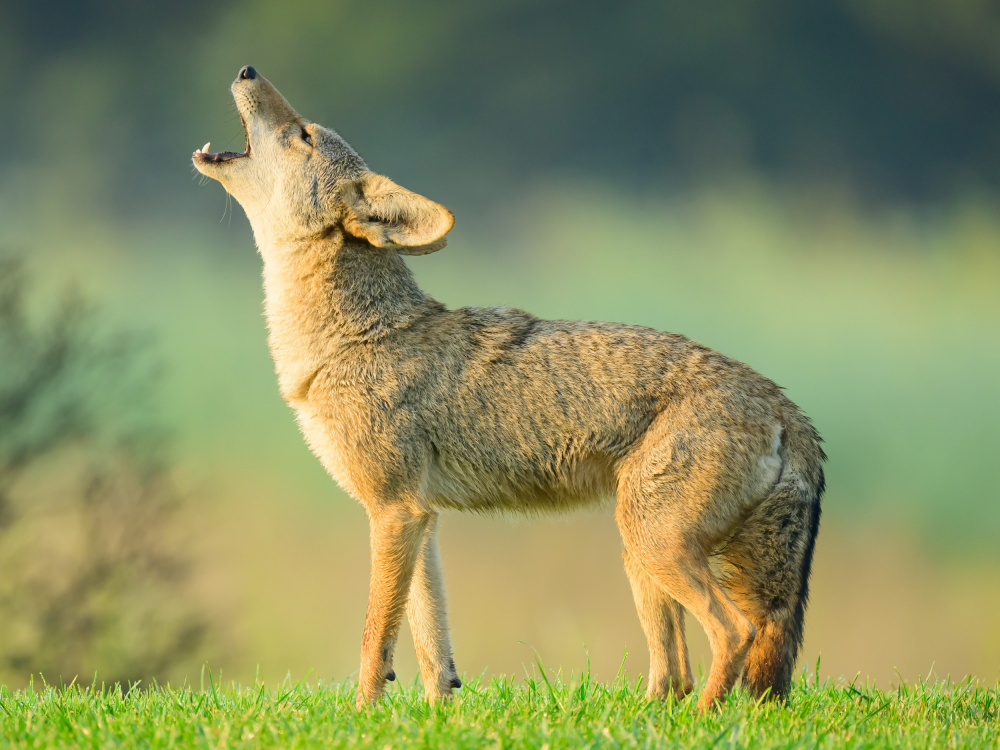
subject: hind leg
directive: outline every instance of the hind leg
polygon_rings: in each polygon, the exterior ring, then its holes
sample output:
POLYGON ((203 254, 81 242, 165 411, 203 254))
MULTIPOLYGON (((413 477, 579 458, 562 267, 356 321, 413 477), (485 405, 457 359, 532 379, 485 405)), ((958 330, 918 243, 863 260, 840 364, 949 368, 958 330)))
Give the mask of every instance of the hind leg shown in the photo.
POLYGON ((680 604, 670 597, 646 572, 639 561, 626 549, 624 556, 625 569, 629 579, 641 624, 647 640, 650 654, 650 668, 647 696, 664 698, 671 692, 680 700, 694 689, 685 637, 683 617, 684 611, 680 604))
POLYGON ((697 515, 683 512, 692 508, 683 496, 670 498, 667 486, 675 494, 679 489, 671 482, 658 486, 654 501, 636 493, 621 490, 616 515, 626 551, 651 580, 695 617, 708 635, 713 657, 707 682, 698 706, 704 710, 725 699, 741 672, 748 652, 756 634, 756 628, 727 595, 710 568, 702 526, 697 515))

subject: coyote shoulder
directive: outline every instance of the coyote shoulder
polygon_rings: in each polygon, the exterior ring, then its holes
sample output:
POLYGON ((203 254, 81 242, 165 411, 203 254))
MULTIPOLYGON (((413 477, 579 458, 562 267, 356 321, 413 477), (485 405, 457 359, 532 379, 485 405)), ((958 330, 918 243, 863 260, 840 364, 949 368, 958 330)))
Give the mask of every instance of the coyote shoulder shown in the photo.
POLYGON ((683 627, 684 611, 690 612, 708 634, 714 660, 699 703, 703 709, 723 700, 739 677, 755 695, 784 696, 801 642, 810 567, 823 489, 823 453, 816 429, 774 383, 743 364, 676 334, 623 324, 539 319, 519 309, 446 308, 420 291, 401 256, 439 251, 455 221, 449 210, 376 174, 338 134, 302 118, 267 80, 248 65, 231 87, 247 135, 244 153, 195 151, 196 169, 220 182, 245 207, 263 260, 269 341, 283 397, 293 407, 306 440, 329 472, 368 511, 371 533, 371 588, 362 644, 358 705, 377 700, 393 674, 392 657, 402 615, 408 616, 427 696, 433 702, 461 686, 452 656, 436 538, 437 514, 445 509, 534 513, 559 510, 614 497, 627 572, 650 653, 649 694, 687 694, 693 687, 683 627), (712 555, 723 561, 722 581, 708 564, 712 555))

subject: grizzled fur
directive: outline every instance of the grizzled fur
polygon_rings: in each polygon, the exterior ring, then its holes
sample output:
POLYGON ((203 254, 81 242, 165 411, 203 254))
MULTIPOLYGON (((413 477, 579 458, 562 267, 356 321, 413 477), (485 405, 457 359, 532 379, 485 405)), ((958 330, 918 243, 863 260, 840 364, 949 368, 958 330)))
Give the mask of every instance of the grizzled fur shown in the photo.
POLYGON ((815 429, 774 383, 742 364, 679 335, 621 324, 538 319, 525 311, 503 308, 449 310, 420 291, 401 256, 440 250, 454 221, 448 210, 375 174, 336 133, 301 118, 267 80, 246 68, 231 88, 247 134, 246 154, 194 152, 198 170, 220 181, 247 211, 263 261, 270 343, 282 395, 295 411, 306 440, 332 476, 365 507, 371 522, 371 590, 362 646, 358 705, 377 700, 392 672, 392 654, 404 611, 410 620, 426 691, 431 701, 447 697, 460 684, 452 657, 435 531, 439 511, 524 512, 557 511, 615 496, 626 569, 651 654, 649 693, 686 695, 693 687, 682 622, 687 610, 708 633, 714 659, 699 706, 706 708, 723 699, 740 676, 755 693, 779 697, 787 691, 801 638, 809 570, 820 510, 824 458, 815 429), (717 554, 725 564, 721 583, 708 563, 717 554))

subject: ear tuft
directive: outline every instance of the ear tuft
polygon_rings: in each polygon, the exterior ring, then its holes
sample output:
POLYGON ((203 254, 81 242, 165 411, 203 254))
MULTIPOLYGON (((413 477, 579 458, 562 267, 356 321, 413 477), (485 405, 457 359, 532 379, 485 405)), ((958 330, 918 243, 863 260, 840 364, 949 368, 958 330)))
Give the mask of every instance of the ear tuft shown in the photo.
POLYGON ((342 198, 347 209, 344 221, 345 231, 378 247, 393 249, 408 255, 424 255, 443 248, 446 243, 445 236, 454 225, 454 217, 448 209, 422 196, 405 189, 383 176, 368 172, 360 178, 345 185, 342 192, 342 198))

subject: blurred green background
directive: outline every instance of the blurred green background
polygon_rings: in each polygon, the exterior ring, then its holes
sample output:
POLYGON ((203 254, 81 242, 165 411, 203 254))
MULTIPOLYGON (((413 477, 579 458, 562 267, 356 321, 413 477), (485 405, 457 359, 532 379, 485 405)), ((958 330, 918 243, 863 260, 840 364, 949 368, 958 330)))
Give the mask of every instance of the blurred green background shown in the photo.
MULTIPOLYGON (((139 331, 154 351, 158 381, 154 420, 172 436, 171 474, 185 499, 160 536, 185 567, 183 605, 201 613, 205 635, 165 663, 138 661, 122 675, 196 681, 203 662, 235 679, 317 676, 344 679, 355 670, 367 589, 365 514, 331 482, 305 446, 277 390, 266 345, 257 254, 241 208, 192 170, 189 153, 210 139, 214 150, 242 147, 242 131, 227 87, 241 65, 253 64, 306 116, 336 129, 380 172, 454 210, 458 221, 446 251, 409 262, 426 290, 450 306, 506 304, 548 317, 620 320, 683 333, 750 364, 778 382, 813 419, 828 443, 828 483, 803 660, 826 675, 871 677, 883 685, 928 674, 1000 678, 1000 6, 990 0, 749 0, 743 3, 450 1, 136 3, 116 1, 0 2, 0 249, 25 259, 32 283, 29 307, 42 317, 68 282, 100 306, 106 327, 139 331)), ((540 653, 547 666, 612 678, 622 660, 633 677, 645 671, 647 654, 620 561, 618 535, 608 509, 557 521, 445 517, 442 543, 459 671, 520 673, 540 653)), ((65 681, 115 673, 114 643, 74 662, 47 661, 65 681)), ((74 461, 57 454, 13 489, 24 497, 67 491, 51 479, 73 471, 74 461)), ((5 663, 4 680, 20 685, 41 663, 30 649, 5 663)), ((396 671, 409 682, 417 669, 404 631, 396 671)), ((688 622, 694 660, 707 667, 708 652, 697 623, 688 622)), ((145 638, 142 622, 121 626, 132 640, 145 638)), ((48 554, 22 539, 17 557, 48 554)))

